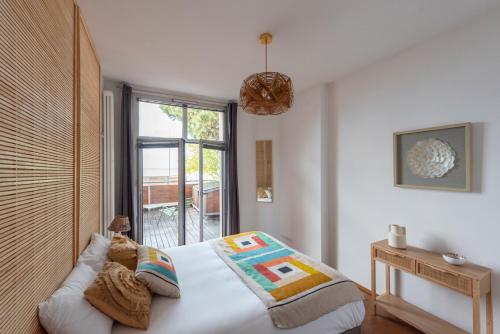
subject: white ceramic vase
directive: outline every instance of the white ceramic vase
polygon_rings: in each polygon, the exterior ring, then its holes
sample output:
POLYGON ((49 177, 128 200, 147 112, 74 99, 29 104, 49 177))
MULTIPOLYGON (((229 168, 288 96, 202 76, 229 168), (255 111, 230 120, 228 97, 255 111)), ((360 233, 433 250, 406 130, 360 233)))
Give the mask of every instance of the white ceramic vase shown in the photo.
POLYGON ((403 249, 407 249, 406 236, 406 227, 394 224, 390 224, 389 226, 388 241, 388 245, 391 247, 403 249))

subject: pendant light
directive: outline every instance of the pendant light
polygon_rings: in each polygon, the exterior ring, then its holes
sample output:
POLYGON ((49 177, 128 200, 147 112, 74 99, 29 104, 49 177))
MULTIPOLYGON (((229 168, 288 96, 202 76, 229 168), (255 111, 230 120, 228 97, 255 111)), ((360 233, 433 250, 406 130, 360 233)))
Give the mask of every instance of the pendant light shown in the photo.
POLYGON ((247 77, 242 83, 240 91, 240 104, 247 113, 258 115, 276 115, 288 111, 293 104, 293 86, 292 81, 287 75, 277 72, 268 72, 267 59, 267 47, 272 41, 272 35, 269 33, 262 33, 259 38, 260 42, 265 45, 265 72, 255 73, 247 77))

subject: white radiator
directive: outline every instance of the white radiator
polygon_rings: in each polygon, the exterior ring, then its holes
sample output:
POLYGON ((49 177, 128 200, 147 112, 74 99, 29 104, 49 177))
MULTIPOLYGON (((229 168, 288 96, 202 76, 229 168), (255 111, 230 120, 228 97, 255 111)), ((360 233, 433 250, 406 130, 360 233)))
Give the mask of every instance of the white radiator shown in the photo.
POLYGON ((104 236, 111 237, 112 232, 108 231, 107 228, 115 216, 115 174, 114 141, 114 99, 112 91, 103 91, 103 223, 101 227, 101 232, 104 236))

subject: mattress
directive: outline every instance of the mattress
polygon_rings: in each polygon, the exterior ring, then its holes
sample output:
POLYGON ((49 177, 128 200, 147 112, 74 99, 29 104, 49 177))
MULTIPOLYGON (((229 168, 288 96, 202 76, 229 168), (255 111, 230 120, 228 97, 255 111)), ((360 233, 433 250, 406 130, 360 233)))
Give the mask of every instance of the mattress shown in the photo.
POLYGON ((350 303, 303 326, 291 329, 279 329, 274 326, 265 306, 261 301, 219 257, 208 243, 204 242, 165 250, 172 258, 176 269, 181 291, 181 299, 173 299, 154 295, 151 307, 150 324, 148 331, 143 331, 124 326, 116 322, 113 328, 112 334, 217 334, 226 333, 237 334, 274 333, 289 334, 303 334, 307 333, 326 334, 341 333, 360 325, 364 318, 365 309, 362 301, 350 303))

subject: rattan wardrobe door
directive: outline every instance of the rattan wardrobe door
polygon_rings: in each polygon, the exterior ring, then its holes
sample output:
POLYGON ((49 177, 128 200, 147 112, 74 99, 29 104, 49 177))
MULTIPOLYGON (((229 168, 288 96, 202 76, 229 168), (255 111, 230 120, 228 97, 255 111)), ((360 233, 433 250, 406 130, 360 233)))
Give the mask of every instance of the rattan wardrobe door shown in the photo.
POLYGON ((79 253, 87 246, 92 232, 99 231, 101 212, 100 214, 101 179, 100 175, 101 171, 100 159, 101 153, 101 115, 100 66, 97 58, 89 35, 81 18, 80 17, 79 28, 79 73, 80 81, 79 85, 80 95, 80 188, 80 203, 79 236, 78 249, 79 253))
POLYGON ((73 180, 74 176, 73 119, 73 98, 74 60, 73 31, 74 5, 72 0, 10 0, 0 2, 0 311, 0 333, 21 334, 42 332, 37 320, 37 305, 55 290, 72 268, 73 234, 73 180))

